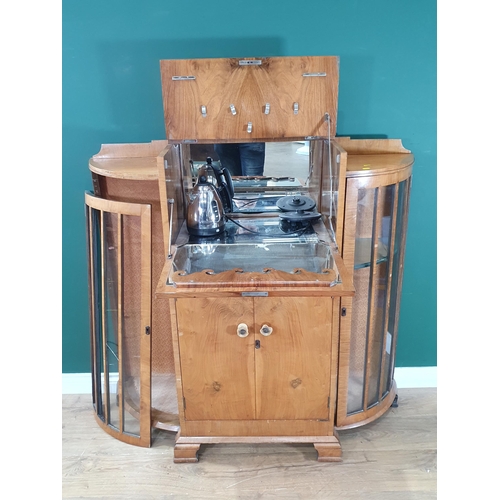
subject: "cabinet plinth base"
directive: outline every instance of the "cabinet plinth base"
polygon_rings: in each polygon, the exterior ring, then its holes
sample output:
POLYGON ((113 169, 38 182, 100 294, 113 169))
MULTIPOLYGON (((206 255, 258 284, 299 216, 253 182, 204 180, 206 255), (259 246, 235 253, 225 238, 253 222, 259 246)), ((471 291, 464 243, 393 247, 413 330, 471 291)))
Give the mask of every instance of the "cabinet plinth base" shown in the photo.
POLYGON ((174 463, 193 463, 198 462, 198 451, 200 447, 200 444, 176 444, 174 448, 174 463))
POLYGON ((294 443, 301 444, 308 443, 313 444, 318 454, 318 462, 338 462, 342 461, 342 451, 340 443, 336 435, 330 436, 198 436, 194 437, 186 436, 182 436, 178 433, 174 450, 174 463, 187 463, 198 462, 198 456, 197 454, 201 444, 226 444, 230 443, 235 444, 258 443, 267 444, 294 443))
POLYGON ((342 451, 340 443, 314 443, 314 446, 318 453, 318 462, 338 462, 342 461, 342 451))

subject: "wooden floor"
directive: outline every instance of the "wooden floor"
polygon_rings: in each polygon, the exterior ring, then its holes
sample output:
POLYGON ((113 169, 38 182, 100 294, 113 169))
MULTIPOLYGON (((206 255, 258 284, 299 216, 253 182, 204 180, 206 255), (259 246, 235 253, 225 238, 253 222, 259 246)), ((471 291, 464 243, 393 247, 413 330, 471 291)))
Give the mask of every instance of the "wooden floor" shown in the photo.
POLYGON ((63 395, 62 427, 62 498, 159 500, 164 499, 271 499, 408 500, 435 499, 437 495, 437 416, 436 389, 399 389, 399 407, 390 409, 382 418, 361 428, 339 432, 343 451, 343 463, 320 463, 316 461, 317 453, 312 445, 235 445, 202 445, 199 455, 200 461, 195 464, 173 464, 174 434, 157 430, 152 448, 141 448, 119 442, 100 429, 95 421, 89 395, 63 395))

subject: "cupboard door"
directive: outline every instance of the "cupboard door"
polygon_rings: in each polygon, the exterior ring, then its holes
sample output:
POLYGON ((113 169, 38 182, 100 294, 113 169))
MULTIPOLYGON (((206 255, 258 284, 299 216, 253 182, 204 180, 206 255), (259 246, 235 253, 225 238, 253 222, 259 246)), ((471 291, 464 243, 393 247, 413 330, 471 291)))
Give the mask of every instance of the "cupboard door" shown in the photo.
POLYGON ((332 298, 290 298, 268 297, 255 299, 255 318, 256 338, 260 343, 260 348, 255 350, 256 380, 256 419, 328 419, 331 375, 332 323, 332 298))
POLYGON ((251 419, 255 418, 254 340, 253 325, 253 298, 182 298, 176 300, 176 307, 185 415, 186 420, 218 420, 251 419), (239 324, 247 324, 249 333, 245 338, 237 334, 239 324))

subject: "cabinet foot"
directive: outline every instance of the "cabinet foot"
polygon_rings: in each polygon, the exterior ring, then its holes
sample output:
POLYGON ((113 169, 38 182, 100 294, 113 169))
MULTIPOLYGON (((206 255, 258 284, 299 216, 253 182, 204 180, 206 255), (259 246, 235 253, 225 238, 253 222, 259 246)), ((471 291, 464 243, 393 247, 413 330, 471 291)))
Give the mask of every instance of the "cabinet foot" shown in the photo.
POLYGON ((314 446, 318 453, 318 462, 337 462, 342 461, 342 451, 341 447, 339 443, 314 443, 314 446))
POLYGON ((200 447, 200 444, 176 444, 174 448, 174 463, 191 463, 198 462, 198 451, 200 447))

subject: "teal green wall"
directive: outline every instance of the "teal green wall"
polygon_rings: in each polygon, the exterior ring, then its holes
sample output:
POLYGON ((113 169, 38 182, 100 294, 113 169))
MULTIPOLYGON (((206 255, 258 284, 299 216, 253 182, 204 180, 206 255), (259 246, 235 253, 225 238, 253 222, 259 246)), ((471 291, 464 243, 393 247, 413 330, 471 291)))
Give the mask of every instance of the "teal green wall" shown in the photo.
POLYGON ((398 0, 320 0, 312 1, 172 0, 64 0, 63 5, 63 78, 62 263, 62 337, 63 373, 90 372, 86 248, 83 192, 92 189, 88 161, 103 143, 147 142, 165 137, 159 67, 159 59, 222 57, 327 55, 340 56, 340 82, 337 134, 342 135, 383 136, 402 139, 404 146, 414 153, 415 159, 396 366, 436 366, 436 358, 436 0, 405 2, 398 0))

